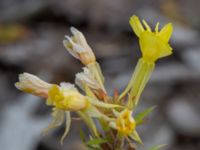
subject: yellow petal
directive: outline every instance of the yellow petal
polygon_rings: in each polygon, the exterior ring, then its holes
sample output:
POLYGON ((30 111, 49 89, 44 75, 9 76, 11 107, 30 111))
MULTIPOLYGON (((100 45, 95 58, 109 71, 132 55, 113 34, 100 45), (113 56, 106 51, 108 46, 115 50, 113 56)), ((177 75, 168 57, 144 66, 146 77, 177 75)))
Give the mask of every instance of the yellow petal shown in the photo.
POLYGON ((161 52, 160 53, 159 59, 160 58, 165 57, 171 55, 172 54, 172 50, 173 50, 171 46, 168 44, 163 44, 162 46, 163 48, 161 52))
POLYGON ((172 53, 172 49, 169 45, 169 44, 164 43, 160 38, 153 33, 149 32, 145 32, 141 34, 140 39, 140 46, 142 51, 143 57, 146 60, 150 62, 153 62, 157 60, 158 58, 167 56, 171 54, 172 53))
POLYGON ((49 91, 48 93, 48 97, 47 102, 46 100, 47 105, 53 105, 53 99, 55 99, 55 97, 57 94, 58 92, 59 94, 59 87, 57 85, 53 85, 49 91))
POLYGON ((130 21, 129 22, 133 30, 138 37, 139 37, 142 32, 144 32, 144 29, 138 17, 134 15, 130 18, 130 21))
POLYGON ((168 23, 168 24, 164 26, 158 34, 158 35, 163 41, 167 43, 169 40, 171 36, 173 31, 173 27, 171 23, 168 23))

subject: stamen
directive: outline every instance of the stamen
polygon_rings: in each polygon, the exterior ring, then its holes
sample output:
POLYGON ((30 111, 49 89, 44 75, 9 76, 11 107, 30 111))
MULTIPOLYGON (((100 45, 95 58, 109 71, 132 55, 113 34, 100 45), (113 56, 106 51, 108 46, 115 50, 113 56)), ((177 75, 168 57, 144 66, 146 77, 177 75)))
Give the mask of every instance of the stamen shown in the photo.
POLYGON ((155 28, 155 32, 158 33, 159 31, 159 27, 160 23, 158 21, 155 28))
POLYGON ((142 21, 144 25, 148 32, 149 30, 151 33, 151 28, 144 19, 142 21))

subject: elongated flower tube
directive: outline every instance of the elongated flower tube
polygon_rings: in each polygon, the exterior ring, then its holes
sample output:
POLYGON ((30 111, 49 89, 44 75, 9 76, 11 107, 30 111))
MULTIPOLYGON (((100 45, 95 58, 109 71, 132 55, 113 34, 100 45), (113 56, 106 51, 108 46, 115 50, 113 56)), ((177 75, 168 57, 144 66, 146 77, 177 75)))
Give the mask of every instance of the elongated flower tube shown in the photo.
POLYGON ((129 92, 128 100, 128 104, 127 104, 130 109, 134 108, 137 105, 142 92, 152 73, 154 69, 156 60, 160 58, 168 56, 172 54, 172 49, 168 43, 172 33, 173 29, 173 27, 171 23, 169 23, 162 28, 160 32, 159 29, 159 23, 156 24, 155 31, 153 32, 150 27, 146 22, 147 21, 143 20, 144 28, 138 17, 134 15, 130 19, 130 24, 133 29, 133 30, 138 37, 139 38, 139 42, 142 54, 142 56, 139 60, 136 67, 132 77, 127 87, 126 88, 119 97, 119 99, 121 99, 129 92))
POLYGON ((96 61, 95 55, 94 54, 91 48, 88 44, 83 34, 75 28, 73 27, 70 28, 70 29, 73 35, 72 37, 66 36, 65 35, 66 39, 62 41, 65 47, 69 52, 71 55, 78 59, 85 65, 87 65, 91 63, 95 63, 96 61))
POLYGON ((22 91, 28 93, 38 96, 42 97, 47 98, 49 89, 51 88, 52 84, 50 84, 42 80, 36 76, 29 73, 23 73, 19 75, 19 82, 15 83, 16 88, 17 88, 22 91))

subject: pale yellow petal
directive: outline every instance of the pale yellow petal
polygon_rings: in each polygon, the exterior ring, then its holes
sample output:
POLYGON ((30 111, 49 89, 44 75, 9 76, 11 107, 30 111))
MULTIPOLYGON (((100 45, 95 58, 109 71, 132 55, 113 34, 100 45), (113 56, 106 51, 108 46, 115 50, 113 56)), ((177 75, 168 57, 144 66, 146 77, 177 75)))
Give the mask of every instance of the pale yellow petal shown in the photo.
POLYGON ((52 121, 48 126, 48 127, 44 129, 43 134, 47 134, 49 131, 50 130, 55 128, 59 126, 63 123, 65 115, 64 111, 54 108, 53 109, 51 116, 52 114, 52 121))
POLYGON ((169 40, 171 36, 173 31, 173 27, 171 23, 168 23, 168 24, 164 26, 158 34, 161 39, 165 42, 167 43, 169 40))
POLYGON ((138 37, 139 37, 142 32, 144 32, 144 29, 138 17, 134 15, 130 18, 130 21, 129 22, 133 30, 138 37))
POLYGON ((71 116, 69 111, 67 111, 65 112, 66 116, 66 125, 65 130, 62 136, 60 141, 62 145, 63 143, 63 142, 69 131, 71 123, 71 116))

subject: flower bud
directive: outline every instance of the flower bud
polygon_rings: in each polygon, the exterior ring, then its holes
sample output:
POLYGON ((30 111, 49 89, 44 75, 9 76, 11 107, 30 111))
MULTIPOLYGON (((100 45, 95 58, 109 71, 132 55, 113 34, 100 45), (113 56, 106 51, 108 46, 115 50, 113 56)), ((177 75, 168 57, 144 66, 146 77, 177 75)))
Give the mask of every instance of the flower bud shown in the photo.
POLYGON ((47 98, 48 94, 48 90, 51 88, 52 84, 50 84, 42 80, 36 76, 28 73, 23 73, 19 75, 19 82, 15 83, 16 88, 17 88, 22 91, 28 93, 38 96, 47 98))
POLYGON ((79 31, 73 27, 71 27, 71 31, 73 35, 72 37, 66 36, 65 35, 66 39, 62 41, 66 49, 68 50, 71 55, 78 59, 85 65, 87 65, 91 63, 94 63, 96 60, 95 56, 92 50, 88 44, 83 34, 79 31))
POLYGON ((76 83, 83 91, 85 87, 84 88, 84 84, 85 84, 93 90, 98 90, 96 91, 103 90, 96 79, 95 78, 94 76, 88 68, 84 67, 83 70, 83 72, 79 73, 76 74, 75 84, 76 83))
POLYGON ((132 111, 131 111, 127 109, 126 109, 120 113, 116 121, 116 127, 119 133, 123 135, 128 135, 132 133, 135 129, 136 125, 136 123, 133 117, 132 116, 132 111))

